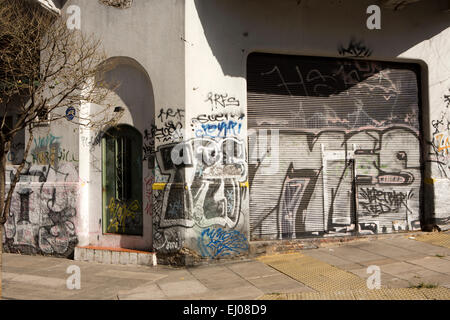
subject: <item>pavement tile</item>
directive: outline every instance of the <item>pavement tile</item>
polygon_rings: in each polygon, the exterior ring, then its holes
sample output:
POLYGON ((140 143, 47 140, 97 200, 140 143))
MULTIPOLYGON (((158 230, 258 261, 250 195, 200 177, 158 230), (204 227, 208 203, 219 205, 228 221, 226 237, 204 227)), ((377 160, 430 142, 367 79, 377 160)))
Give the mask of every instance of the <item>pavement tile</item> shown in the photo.
POLYGON ((159 286, 164 293, 168 298, 176 298, 182 296, 193 296, 207 292, 208 288, 203 285, 200 281, 196 280, 185 280, 183 281, 172 282, 164 283, 158 283, 159 286))
POLYGON ((73 290, 76 299, 84 299, 84 295, 88 299, 102 299, 111 299, 116 300, 119 292, 122 291, 127 291, 148 283, 146 283, 139 279, 134 279, 112 278, 105 280, 105 279, 100 283, 93 283, 85 281, 84 282, 82 277, 81 290, 73 290))
POLYGON ((360 268, 362 269, 358 269, 348 270, 352 273, 360 277, 360 278, 367 279, 371 274, 367 273, 367 268, 360 268))
POLYGON ((190 300, 194 299, 205 300, 252 300, 256 299, 264 294, 261 290, 250 284, 240 287, 234 287, 226 289, 214 290, 210 290, 203 294, 194 295, 187 295, 171 298, 190 300))
POLYGON ((194 277, 202 283, 207 288, 212 290, 216 290, 222 288, 238 287, 248 285, 247 281, 231 270, 225 267, 214 267, 212 268, 208 268, 190 269, 190 271, 194 277))
POLYGON ((67 289, 66 283, 66 279, 55 278, 51 277, 44 277, 32 275, 25 274, 9 273, 2 272, 2 280, 4 276, 6 281, 23 283, 28 285, 30 288, 36 286, 55 288, 63 289, 67 289))
MULTIPOLYGON (((30 270, 25 273, 32 275, 46 277, 52 277, 62 279, 67 279, 67 278, 70 274, 67 273, 67 267, 69 266, 61 265, 57 266, 59 267, 43 268, 39 268, 34 270, 30 270)), ((81 268, 80 271, 81 273, 81 268)))
POLYGON ((279 274, 279 272, 261 262, 257 261, 250 261, 252 262, 239 263, 231 264, 226 267, 231 270, 245 279, 249 279, 263 277, 265 276, 279 274))
POLYGON ((399 278, 413 283, 418 281, 423 282, 428 278, 432 278, 434 279, 443 277, 443 275, 430 270, 423 270, 414 272, 409 272, 396 276, 399 278))
POLYGON ((304 254, 318 259, 326 263, 339 267, 343 265, 347 265, 351 263, 352 263, 352 261, 344 259, 340 257, 339 257, 327 252, 333 252, 328 249, 326 250, 328 251, 322 250, 309 250, 304 252, 304 254))
POLYGON ((265 293, 286 292, 305 292, 314 291, 314 290, 299 282, 283 274, 278 274, 276 275, 267 276, 254 279, 250 279, 249 282, 259 289, 265 293))
POLYGON ((413 285, 423 284, 427 285, 446 286, 450 286, 450 276, 440 274, 434 275, 427 275, 414 277, 407 280, 413 285))
POLYGON ((382 279, 381 283, 382 287, 389 288, 407 288, 410 286, 410 282, 407 281, 396 277, 385 279, 382 273, 382 279))
POLYGON ((380 267, 387 264, 391 264, 396 262, 400 262, 398 260, 387 258, 383 259, 373 260, 360 262, 360 264, 367 267, 373 265, 380 266, 380 267))
POLYGON ((162 284, 190 280, 196 280, 194 276, 186 269, 180 269, 176 270, 167 270, 163 273, 167 275, 168 276, 157 281, 158 284, 162 284))
POLYGON ((145 285, 129 290, 122 290, 118 292, 118 296, 119 300, 155 300, 166 299, 167 297, 157 284, 152 283, 145 285))
POLYGON ((344 260, 349 260, 352 262, 361 263, 359 262, 374 260, 382 259, 385 257, 375 254, 360 249, 342 246, 340 247, 333 248, 334 250, 329 253, 344 260))
POLYGON ((413 260, 408 260, 409 263, 421 266, 428 269, 433 270, 437 272, 443 273, 450 274, 450 261, 436 257, 424 257, 424 258, 413 260))
POLYGON ((382 272, 383 272, 399 277, 408 273, 413 272, 425 270, 422 267, 411 264, 404 262, 394 262, 396 263, 387 264, 382 267, 382 272))
MULTIPOLYGON (((315 295, 316 291, 300 282, 259 261, 238 261, 199 267, 177 268, 166 266, 111 265, 57 258, 38 256, 26 256, 15 254, 3 254, 3 294, 6 298, 19 299, 95 299, 144 299, 214 299, 256 299, 264 294, 277 293, 284 293, 287 299, 295 299, 301 296, 320 299, 330 297, 334 299, 352 299, 377 298, 374 292, 362 292, 359 296, 349 292, 315 295), (81 290, 69 290, 66 286, 66 280, 69 276, 66 271, 69 265, 78 265, 81 270, 81 290)), ((313 280, 322 288, 324 282, 336 282, 340 287, 333 286, 333 290, 342 290, 360 282, 365 287, 368 266, 377 264, 381 269, 381 282, 383 288, 393 288, 404 290, 411 286, 423 284, 437 284, 442 287, 450 288, 450 249, 419 241, 411 240, 406 237, 398 237, 390 239, 353 242, 334 246, 302 251, 303 258, 297 258, 293 255, 285 261, 277 254, 272 262, 279 269, 293 263, 299 267, 291 270, 300 279, 312 280, 307 277, 317 276, 313 280)), ((433 299, 449 292, 445 291, 429 291, 429 296, 419 291, 400 291, 402 297, 413 296, 417 293, 424 299, 433 299)), ((401 297, 394 295, 395 291, 385 291, 384 295, 393 299, 401 297)))
POLYGON ((406 238, 400 237, 396 238, 387 240, 379 240, 380 243, 386 243, 390 245, 420 253, 424 255, 431 256, 438 254, 445 256, 450 255, 450 249, 444 247, 436 246, 427 243, 406 238))
POLYGON ((148 281, 154 281, 167 277, 167 275, 163 274, 156 273, 142 272, 136 272, 121 270, 123 271, 109 270, 105 270, 95 274, 96 276, 101 277, 115 278, 132 279, 148 281))
POLYGON ((14 281, 9 281, 2 286, 2 297, 15 299, 26 300, 50 300, 63 299, 68 298, 73 295, 74 290, 69 290, 64 284, 64 287, 53 287, 37 285, 33 283, 20 282, 14 281))
POLYGON ((347 264, 338 266, 338 268, 339 268, 346 271, 357 270, 361 268, 362 266, 361 264, 357 263, 349 263, 351 264, 347 264))
POLYGON ((373 241, 367 242, 363 242, 349 245, 349 247, 352 247, 367 251, 381 256, 397 260, 409 257, 417 257, 417 252, 407 249, 394 246, 390 244, 389 240, 384 242, 377 242, 373 241))

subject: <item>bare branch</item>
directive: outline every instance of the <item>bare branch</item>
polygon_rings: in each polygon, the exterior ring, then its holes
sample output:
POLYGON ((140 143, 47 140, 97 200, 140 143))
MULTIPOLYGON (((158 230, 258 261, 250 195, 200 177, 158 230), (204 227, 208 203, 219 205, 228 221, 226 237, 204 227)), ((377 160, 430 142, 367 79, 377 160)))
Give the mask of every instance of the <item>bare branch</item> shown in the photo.
POLYGON ((101 110, 94 115, 80 117, 71 123, 76 126, 101 129, 117 122, 123 113, 113 113, 111 104, 104 103, 113 90, 113 85, 106 86, 102 74, 113 66, 104 63, 107 59, 100 40, 76 30, 68 30, 63 16, 56 16, 43 9, 33 1, 19 0, 0 0, 0 114, 3 118, 0 122, 0 175, 5 173, 5 159, 15 135, 28 130, 30 134, 23 161, 19 166, 5 200, 4 195, 5 179, 0 179, 0 213, 0 217, 6 218, 5 212, 9 212, 9 207, 14 188, 19 179, 20 172, 25 165, 31 143, 33 126, 42 122, 63 121, 65 109, 70 106, 80 108, 83 103, 91 103, 97 105, 101 110), (10 129, 6 119, 7 115, 14 115, 16 120, 10 129))

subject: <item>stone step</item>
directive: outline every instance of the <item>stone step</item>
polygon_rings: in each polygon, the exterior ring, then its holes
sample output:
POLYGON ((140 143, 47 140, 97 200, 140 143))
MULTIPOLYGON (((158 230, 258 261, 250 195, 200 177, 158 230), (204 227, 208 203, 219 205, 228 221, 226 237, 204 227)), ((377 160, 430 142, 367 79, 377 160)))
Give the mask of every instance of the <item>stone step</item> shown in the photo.
POLYGON ((90 246, 76 246, 74 254, 74 260, 79 261, 85 261, 109 264, 135 265, 156 266, 157 262, 156 253, 152 252, 143 251, 121 248, 100 247, 90 246))

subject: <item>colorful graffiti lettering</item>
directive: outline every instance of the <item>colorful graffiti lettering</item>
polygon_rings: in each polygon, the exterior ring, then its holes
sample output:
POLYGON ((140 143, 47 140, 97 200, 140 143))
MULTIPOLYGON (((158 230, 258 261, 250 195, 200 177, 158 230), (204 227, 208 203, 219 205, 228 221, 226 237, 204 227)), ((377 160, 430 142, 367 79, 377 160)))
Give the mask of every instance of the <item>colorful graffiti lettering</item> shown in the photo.
POLYGON ((208 137, 215 138, 219 137, 224 138, 230 136, 235 136, 241 133, 242 123, 239 123, 233 120, 228 120, 230 121, 225 121, 214 124, 201 124, 201 129, 197 129, 195 132, 196 137, 208 137))
POLYGON ((434 136, 435 142, 435 144, 437 148, 437 152, 441 152, 450 148, 449 137, 449 132, 447 131, 444 132, 435 134, 434 136))
POLYGON ((240 232, 236 230, 224 230, 221 228, 208 228, 203 230, 200 236, 199 241, 199 247, 203 256, 213 258, 219 258, 232 255, 237 255, 243 253, 249 249, 248 243, 246 237, 240 232))
POLYGON ((132 222, 135 218, 139 216, 138 212, 140 208, 139 201, 135 200, 128 205, 128 206, 115 198, 111 198, 108 207, 108 209, 111 215, 111 219, 108 226, 107 231, 110 232, 118 232, 121 228, 124 233, 126 228, 127 223, 132 222))

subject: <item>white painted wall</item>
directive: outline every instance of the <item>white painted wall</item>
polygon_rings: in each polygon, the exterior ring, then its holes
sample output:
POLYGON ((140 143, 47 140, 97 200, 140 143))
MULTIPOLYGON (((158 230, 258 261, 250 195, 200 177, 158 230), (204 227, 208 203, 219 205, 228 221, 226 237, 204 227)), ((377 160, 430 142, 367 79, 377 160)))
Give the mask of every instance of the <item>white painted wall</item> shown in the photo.
MULTIPOLYGON (((93 34, 100 39, 108 58, 118 58, 121 77, 120 81, 124 84, 125 92, 114 94, 111 102, 126 109, 119 123, 134 125, 144 135, 145 129, 150 130, 154 119, 154 111, 167 107, 184 107, 184 43, 182 39, 184 32, 184 4, 182 0, 157 1, 159 0, 133 1, 131 8, 121 9, 103 5, 99 1, 73 0, 66 3, 63 8, 63 12, 71 5, 78 5, 81 9, 81 31, 93 34)), ((101 155, 101 146, 89 144, 95 139, 96 133, 83 131, 80 135, 80 201, 79 245, 88 245, 110 247, 120 247, 147 250, 152 249, 152 215, 145 212, 148 202, 148 186, 143 182, 144 236, 104 235, 102 231, 102 208, 101 155)), ((149 178, 152 172, 145 161, 143 179, 149 178)))
MULTIPOLYGON (((381 15, 381 30, 369 30, 366 26, 366 21, 369 16, 366 12, 367 7, 375 2, 368 0, 321 1, 305 0, 301 1, 287 0, 278 1, 272 0, 186 0, 186 127, 189 127, 190 120, 200 114, 211 112, 210 106, 206 100, 209 92, 233 96, 240 100, 242 110, 246 113, 246 68, 247 56, 253 52, 340 57, 338 50, 340 45, 346 46, 352 38, 365 44, 372 52, 369 59, 376 60, 415 62, 422 65, 423 128, 425 141, 432 141, 432 121, 442 118, 442 112, 447 112, 443 94, 450 94, 450 16, 442 2, 430 0, 414 3, 399 11, 382 8, 381 15)), ((433 163, 426 174, 427 181, 426 188, 434 185, 436 192, 435 203, 437 217, 448 217, 450 213, 446 205, 450 199, 448 193, 444 191, 449 182, 445 175, 449 173, 448 167, 449 163, 447 159, 445 172, 440 171, 433 163)), ((246 130, 242 130, 241 138, 246 140, 246 130)), ((450 120, 450 115, 447 113, 443 116, 450 120)), ((432 189, 427 189, 428 194, 432 194, 432 189)))

